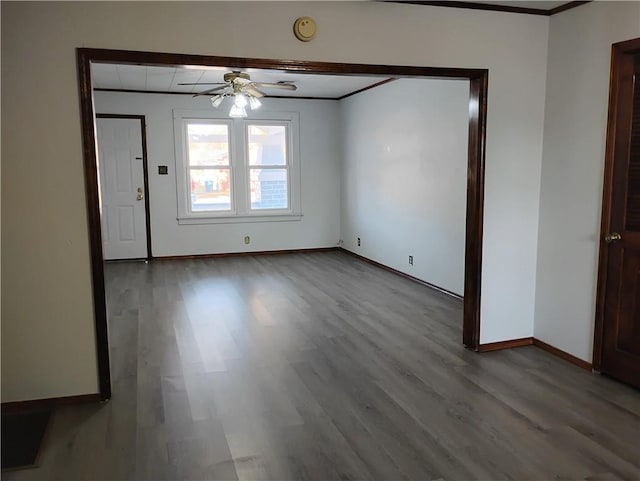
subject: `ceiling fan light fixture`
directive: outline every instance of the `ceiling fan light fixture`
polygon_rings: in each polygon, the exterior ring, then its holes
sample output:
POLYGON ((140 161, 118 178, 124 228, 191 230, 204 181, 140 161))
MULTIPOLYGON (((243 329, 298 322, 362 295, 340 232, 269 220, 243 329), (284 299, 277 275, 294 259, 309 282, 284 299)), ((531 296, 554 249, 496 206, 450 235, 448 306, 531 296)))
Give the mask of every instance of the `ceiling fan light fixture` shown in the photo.
POLYGON ((235 106, 236 106, 243 109, 249 104, 245 95, 241 93, 237 93, 239 94, 235 94, 235 106))
MULTIPOLYGON (((244 107, 245 106, 239 107, 237 101, 237 96, 236 99, 236 103, 233 104, 229 112, 229 117, 234 118, 243 118, 247 117, 247 113, 244 107)), ((246 103, 246 98, 245 101, 246 103)))
POLYGON ((217 82, 213 83, 209 82, 199 83, 181 83, 178 85, 217 85, 216 87, 196 93, 192 97, 205 96, 210 96, 210 101, 213 108, 219 108, 226 97, 233 97, 234 102, 229 112, 229 116, 233 118, 243 118, 247 117, 247 106, 252 110, 260 108, 262 103, 259 99, 267 95, 259 88, 276 89, 282 89, 292 91, 297 90, 297 87, 292 83, 296 81, 280 81, 276 83, 268 82, 252 82, 248 73, 237 71, 233 71, 224 74, 223 78, 224 83, 217 82))
POLYGON ((252 110, 255 110, 259 108, 262 104, 258 98, 254 97, 249 97, 249 103, 252 110))
POLYGON ((214 108, 218 108, 221 104, 223 102, 224 98, 222 95, 215 95, 217 96, 211 97, 211 101, 212 105, 214 108))

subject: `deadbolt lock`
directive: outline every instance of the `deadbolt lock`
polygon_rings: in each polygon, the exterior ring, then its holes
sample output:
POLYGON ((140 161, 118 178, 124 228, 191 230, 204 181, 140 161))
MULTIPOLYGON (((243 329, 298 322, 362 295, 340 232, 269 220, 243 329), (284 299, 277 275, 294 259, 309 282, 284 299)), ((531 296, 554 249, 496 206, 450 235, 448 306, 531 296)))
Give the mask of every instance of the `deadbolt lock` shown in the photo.
POLYGON ((142 187, 138 187, 137 190, 137 195, 136 199, 137 201, 141 201, 144 197, 143 195, 143 191, 142 187))

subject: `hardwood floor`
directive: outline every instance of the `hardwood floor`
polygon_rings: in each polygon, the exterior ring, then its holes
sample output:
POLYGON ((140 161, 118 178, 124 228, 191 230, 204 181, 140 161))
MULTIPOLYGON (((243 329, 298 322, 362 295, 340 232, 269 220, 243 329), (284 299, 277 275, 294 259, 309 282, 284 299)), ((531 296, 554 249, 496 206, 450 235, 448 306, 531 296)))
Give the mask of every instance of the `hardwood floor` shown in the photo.
POLYGON ((115 264, 106 265, 112 359, 113 399, 107 404, 62 407, 55 412, 41 458, 41 468, 2 474, 6 480, 139 479, 309 480, 350 479, 410 480, 531 479, 640 480, 640 392, 610 379, 589 373, 532 346, 478 355, 461 347, 462 302, 338 252, 322 253, 115 264))

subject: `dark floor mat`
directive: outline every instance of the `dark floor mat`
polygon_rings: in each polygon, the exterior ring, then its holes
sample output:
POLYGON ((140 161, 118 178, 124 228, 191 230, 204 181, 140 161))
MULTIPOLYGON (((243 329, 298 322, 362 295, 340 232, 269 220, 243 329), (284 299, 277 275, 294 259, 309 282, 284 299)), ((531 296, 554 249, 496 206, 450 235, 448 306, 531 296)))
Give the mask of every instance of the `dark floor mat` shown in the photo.
POLYGON ((1 469, 14 469, 22 467, 31 467, 35 465, 42 440, 51 414, 51 410, 14 413, 3 413, 1 419, 1 469))

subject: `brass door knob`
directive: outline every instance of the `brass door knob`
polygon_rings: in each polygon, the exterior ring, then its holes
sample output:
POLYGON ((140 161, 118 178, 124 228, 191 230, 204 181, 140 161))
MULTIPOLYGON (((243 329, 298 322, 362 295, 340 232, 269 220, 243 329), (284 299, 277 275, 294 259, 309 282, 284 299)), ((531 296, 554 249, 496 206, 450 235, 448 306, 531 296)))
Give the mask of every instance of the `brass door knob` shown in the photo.
POLYGON ((137 201, 141 201, 144 197, 143 196, 143 191, 142 187, 138 187, 137 191, 137 195, 136 199, 137 201))
POLYGON ((622 239, 621 235, 619 233, 615 232, 609 234, 607 234, 604 239, 606 243, 611 243, 616 242, 622 239))

